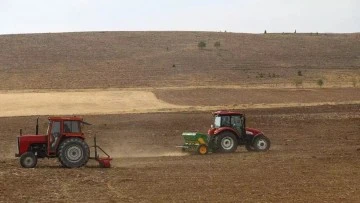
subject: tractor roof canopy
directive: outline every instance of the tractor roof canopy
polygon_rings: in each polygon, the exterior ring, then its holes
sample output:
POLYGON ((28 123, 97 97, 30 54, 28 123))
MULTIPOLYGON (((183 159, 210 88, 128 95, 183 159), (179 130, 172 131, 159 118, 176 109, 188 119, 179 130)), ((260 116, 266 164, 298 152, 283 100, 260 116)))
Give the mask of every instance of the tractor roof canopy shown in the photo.
POLYGON ((82 117, 72 116, 70 117, 48 117, 48 120, 58 120, 73 121, 83 121, 83 118, 82 117))
POLYGON ((231 111, 224 110, 220 110, 215 112, 214 111, 213 115, 226 116, 233 116, 238 115, 242 116, 245 115, 239 112, 231 111))
POLYGON ((66 117, 54 116, 52 117, 48 117, 48 120, 51 121, 78 121, 85 125, 93 125, 91 124, 82 120, 84 119, 81 117, 74 116, 66 117))

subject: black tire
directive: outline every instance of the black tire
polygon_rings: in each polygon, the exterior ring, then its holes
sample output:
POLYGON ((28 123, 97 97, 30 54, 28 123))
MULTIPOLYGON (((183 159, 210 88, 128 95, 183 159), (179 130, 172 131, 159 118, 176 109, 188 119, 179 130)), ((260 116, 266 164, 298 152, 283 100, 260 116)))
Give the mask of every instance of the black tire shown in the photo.
POLYGON ((79 138, 69 138, 61 142, 58 151, 58 157, 60 162, 64 167, 71 168, 76 168, 84 166, 88 161, 90 152, 87 143, 83 140, 79 138))
POLYGON ((216 145, 218 149, 219 152, 224 153, 232 153, 236 151, 238 145, 238 141, 236 137, 233 133, 229 132, 224 132, 220 134, 216 137, 216 145))
POLYGON ((37 164, 37 158, 33 152, 27 152, 23 154, 22 154, 20 158, 20 163, 22 167, 27 168, 34 168, 37 164))
POLYGON ((256 152, 265 152, 269 150, 271 145, 270 139, 269 139, 265 136, 264 135, 261 135, 257 136, 254 140, 253 145, 252 145, 256 152))

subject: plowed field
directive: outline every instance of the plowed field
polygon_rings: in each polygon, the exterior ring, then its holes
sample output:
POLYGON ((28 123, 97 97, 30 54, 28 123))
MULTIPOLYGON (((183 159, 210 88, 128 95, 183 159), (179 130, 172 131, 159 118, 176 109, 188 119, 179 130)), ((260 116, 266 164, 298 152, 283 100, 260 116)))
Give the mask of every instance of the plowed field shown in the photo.
MULTIPOLYGON (((182 131, 206 131, 212 121, 210 112, 162 113, 87 116, 87 121, 95 124, 85 129, 90 139, 96 134, 103 148, 107 149, 115 158, 111 169, 99 169, 94 161, 82 169, 66 169, 59 167, 57 160, 40 160, 36 169, 22 169, 13 155, 16 151, 16 135, 21 126, 25 132, 33 132, 35 117, 22 117, 0 118, 0 151, 2 155, 0 162, 0 202, 14 201, 41 202, 55 201, 98 202, 186 202, 270 202, 360 202, 358 179, 360 179, 360 142, 359 138, 360 126, 360 105, 338 105, 332 106, 304 107, 258 110, 244 110, 248 116, 249 126, 261 129, 272 140, 272 149, 267 153, 250 153, 241 147, 235 154, 214 154, 199 156, 180 152, 175 146, 183 143, 180 135, 182 131)), ((41 117, 41 132, 45 131, 46 117, 41 117)))

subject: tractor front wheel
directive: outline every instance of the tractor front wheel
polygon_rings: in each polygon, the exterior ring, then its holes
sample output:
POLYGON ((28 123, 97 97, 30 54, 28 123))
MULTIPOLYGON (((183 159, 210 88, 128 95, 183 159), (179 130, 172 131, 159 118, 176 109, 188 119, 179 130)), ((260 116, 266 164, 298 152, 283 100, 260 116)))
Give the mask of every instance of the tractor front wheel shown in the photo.
POLYGON ((263 135, 259 135, 261 136, 257 136, 254 141, 252 146, 256 152, 265 152, 269 150, 271 143, 269 139, 265 136, 263 135))
POLYGON ((216 144, 219 151, 223 153, 231 153, 236 151, 238 144, 238 142, 234 134, 233 134, 229 132, 224 132, 222 133, 216 137, 216 144))
POLYGON ((34 168, 37 164, 37 158, 33 152, 27 152, 23 154, 22 154, 20 158, 20 163, 22 167, 27 168, 34 168))
POLYGON ((87 143, 83 140, 79 138, 71 138, 64 140, 60 145, 58 151, 58 157, 60 162, 64 167, 71 168, 76 168, 84 166, 88 161, 90 152, 87 143))

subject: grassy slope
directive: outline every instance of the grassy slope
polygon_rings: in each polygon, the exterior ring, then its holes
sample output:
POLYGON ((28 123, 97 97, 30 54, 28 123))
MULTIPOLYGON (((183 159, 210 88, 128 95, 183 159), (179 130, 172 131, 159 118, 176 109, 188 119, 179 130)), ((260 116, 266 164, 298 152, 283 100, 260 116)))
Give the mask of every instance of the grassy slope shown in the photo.
POLYGON ((358 80, 360 75, 360 34, 329 34, 325 35, 295 34, 271 34, 263 35, 224 33, 184 32, 91 32, 83 33, 38 34, 22 35, 0 35, 0 89, 87 88, 130 87, 169 86, 228 84, 234 85, 255 84, 292 84, 297 79, 303 80, 305 84, 315 83, 316 79, 323 78, 327 84, 350 85, 354 79, 358 80), (196 44, 203 39, 207 43, 208 47, 200 51, 196 44), (217 50, 213 45, 217 41, 221 41, 221 47, 217 50), (302 78, 296 75, 299 69, 303 74, 302 78))

